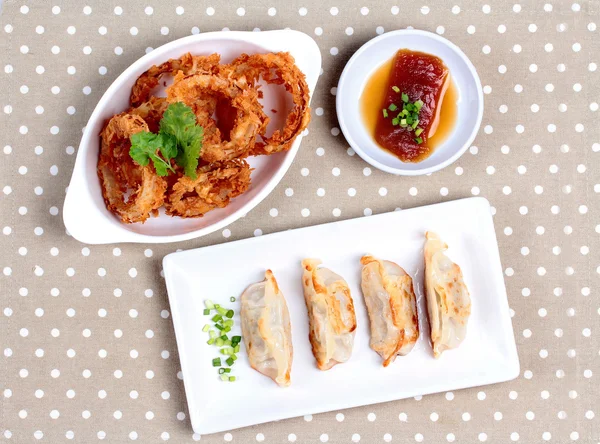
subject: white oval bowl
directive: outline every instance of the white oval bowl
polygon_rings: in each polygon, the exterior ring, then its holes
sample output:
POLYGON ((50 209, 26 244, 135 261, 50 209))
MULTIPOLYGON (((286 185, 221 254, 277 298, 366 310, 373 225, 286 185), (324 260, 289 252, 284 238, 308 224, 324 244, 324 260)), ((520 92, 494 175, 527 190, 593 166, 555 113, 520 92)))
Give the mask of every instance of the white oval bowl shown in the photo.
MULTIPOLYGON (((316 42, 306 34, 290 30, 260 32, 213 32, 189 36, 167 43, 139 59, 123 72, 109 87, 96 106, 84 130, 63 209, 63 219, 68 232, 76 239, 87 244, 99 244, 129 242, 148 243, 163 243, 187 240, 205 235, 224 227, 245 215, 266 197, 277 185, 290 166, 300 146, 302 135, 298 136, 289 151, 269 156, 252 157, 247 160, 254 170, 251 176, 252 182, 248 191, 235 199, 225 208, 213 210, 200 218, 187 219, 163 215, 149 219, 143 224, 124 224, 105 207, 96 170, 100 145, 99 134, 106 120, 128 108, 131 88, 139 76, 153 65, 157 65, 171 58, 178 58, 188 52, 196 55, 221 54, 221 63, 227 63, 242 53, 254 53, 287 51, 294 57, 297 65, 304 74, 312 97, 321 68, 321 54, 316 42)), ((282 96, 270 97, 267 92, 263 103, 267 114, 271 107, 281 110, 282 96)), ((272 116, 280 119, 284 117, 283 112, 272 116)))
POLYGON ((379 36, 367 42, 353 55, 344 68, 338 84, 336 96, 336 108, 340 127, 346 139, 353 149, 367 162, 380 170, 399 175, 421 175, 431 173, 450 165, 462 155, 475 139, 480 126, 483 114, 483 93, 479 77, 473 65, 464 53, 455 45, 439 35, 419 30, 397 30, 379 36), (429 157, 418 163, 403 162, 395 156, 380 147, 364 125, 360 107, 360 99, 364 88, 368 80, 378 67, 392 58, 399 49, 406 49, 428 53, 440 57, 449 69, 451 78, 457 88, 458 96, 456 125, 448 137, 429 157))

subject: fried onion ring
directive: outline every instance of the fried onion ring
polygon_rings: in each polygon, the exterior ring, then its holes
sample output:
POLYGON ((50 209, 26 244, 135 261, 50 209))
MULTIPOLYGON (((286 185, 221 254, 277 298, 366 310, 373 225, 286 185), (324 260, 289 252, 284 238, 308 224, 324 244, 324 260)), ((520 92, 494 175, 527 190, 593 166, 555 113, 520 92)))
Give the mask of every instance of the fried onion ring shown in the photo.
POLYGON ((210 74, 214 73, 218 67, 220 59, 220 55, 216 53, 206 56, 193 56, 189 53, 185 53, 180 59, 169 59, 168 61, 157 66, 153 66, 139 77, 133 87, 130 97, 130 103, 132 107, 137 107, 149 100, 152 90, 159 85, 160 79, 164 74, 168 73, 174 76, 181 71, 186 75, 199 74, 199 73, 210 74))
POLYGON ((261 133, 262 142, 257 142, 252 152, 253 155, 270 154, 288 150, 297 136, 307 127, 310 120, 309 95, 309 89, 304 75, 295 64, 295 60, 289 53, 280 52, 278 53, 256 54, 252 55, 242 54, 229 65, 221 65, 219 75, 231 79, 239 87, 243 88, 247 87, 256 88, 260 77, 268 84, 284 85, 286 91, 292 95, 294 107, 287 116, 285 125, 283 129, 274 131, 270 138, 261 133))
POLYGON ((123 223, 143 222, 152 214, 156 214, 158 208, 163 205, 167 183, 163 178, 159 177, 150 165, 143 167, 133 162, 129 155, 130 143, 129 137, 133 134, 143 131, 148 131, 148 125, 140 116, 123 113, 112 117, 101 133, 102 144, 97 169, 98 174, 102 187, 102 193, 107 208, 118 216, 123 223))
POLYGON ((197 176, 195 180, 183 175, 173 186, 168 193, 168 199, 166 203, 166 213, 172 216, 178 216, 186 218, 193 217, 199 217, 216 208, 223 208, 227 206, 232 198, 239 196, 249 188, 251 169, 247 162, 242 159, 234 159, 234 160, 201 166, 197 171, 197 176))
POLYGON ((227 79, 212 75, 197 74, 185 77, 181 75, 176 76, 174 83, 167 88, 167 102, 182 102, 191 107, 198 119, 198 123, 204 127, 205 136, 200 157, 204 162, 211 163, 246 157, 252 152, 258 135, 265 131, 268 120, 258 100, 258 92, 251 88, 240 88, 227 79), (212 117, 212 104, 216 105, 216 99, 225 99, 229 101, 231 106, 236 112, 233 127, 230 132, 228 141, 219 141, 215 138, 206 138, 207 130, 209 136, 217 130, 215 121, 212 117), (211 106, 207 107, 207 101, 211 106))

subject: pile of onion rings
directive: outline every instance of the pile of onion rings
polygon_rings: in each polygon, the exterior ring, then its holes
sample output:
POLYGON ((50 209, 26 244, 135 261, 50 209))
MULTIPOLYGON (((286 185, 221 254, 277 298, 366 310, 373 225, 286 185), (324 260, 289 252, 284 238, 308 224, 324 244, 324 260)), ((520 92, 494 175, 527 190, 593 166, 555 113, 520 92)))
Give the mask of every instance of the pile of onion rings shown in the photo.
POLYGON ((157 216, 159 208, 164 207, 167 215, 183 217, 200 217, 213 209, 225 207, 234 198, 248 190, 251 182, 251 168, 245 159, 249 156, 268 155, 289 150, 294 140, 307 126, 310 120, 309 89, 304 76, 289 53, 243 54, 228 64, 220 64, 220 55, 195 56, 188 53, 177 59, 171 59, 158 66, 154 66, 140 76, 132 88, 129 109, 107 121, 101 133, 101 147, 97 170, 106 207, 125 223, 145 222, 150 216, 157 216), (161 118, 169 104, 182 102, 193 110, 198 124, 203 127, 204 133, 196 180, 184 175, 183 170, 173 162, 174 175, 159 177, 151 164, 142 166, 133 161, 129 154, 131 135, 141 131, 157 132, 161 118), (276 130, 270 135, 266 134, 269 118, 265 113, 259 99, 264 95, 259 83, 282 85, 292 98, 293 106, 286 118, 284 127, 276 130), (164 80, 165 75, 172 77, 173 83, 166 88, 166 97, 153 96, 153 92, 164 80))

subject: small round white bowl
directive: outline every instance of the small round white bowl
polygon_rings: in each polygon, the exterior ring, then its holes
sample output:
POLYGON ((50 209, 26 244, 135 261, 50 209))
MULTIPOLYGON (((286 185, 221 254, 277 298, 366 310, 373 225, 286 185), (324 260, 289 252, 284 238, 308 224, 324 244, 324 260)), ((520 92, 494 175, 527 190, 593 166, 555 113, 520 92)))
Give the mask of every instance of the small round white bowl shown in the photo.
POLYGON ((377 37, 367 42, 353 55, 344 68, 337 87, 336 100, 337 114, 341 130, 351 147, 368 163, 381 170, 398 175, 422 175, 437 171, 456 161, 469 147, 477 135, 483 117, 483 93, 480 80, 474 66, 463 52, 455 45, 446 39, 430 32, 418 30, 397 30, 377 37), (360 98, 367 81, 379 66, 392 58, 399 49, 406 49, 423 52, 434 55, 443 60, 458 91, 457 118, 455 128, 445 141, 437 147, 429 157, 418 163, 403 162, 395 156, 380 147, 365 126, 360 108, 360 98))
MULTIPOLYGON (((298 136, 289 151, 267 156, 250 157, 248 161, 253 170, 251 177, 252 182, 248 191, 235 199, 225 208, 212 210, 203 217, 187 219, 167 216, 161 213, 159 217, 151 218, 144 223, 124 224, 113 214, 108 211, 102 197, 101 187, 96 171, 100 146, 99 134, 106 120, 128 108, 131 88, 139 76, 153 65, 157 65, 171 58, 178 58, 188 52, 197 55, 220 53, 222 63, 227 63, 243 52, 250 54, 254 53, 288 51, 294 57, 297 65, 305 75, 312 96, 321 68, 321 54, 316 42, 309 36, 298 31, 286 30, 260 32, 212 32, 189 36, 168 43, 152 51, 135 62, 120 75, 106 91, 95 108, 86 126, 80 143, 74 168, 63 209, 63 219, 68 232, 76 239, 87 244, 99 244, 129 242, 148 243, 161 243, 181 241, 204 236, 228 225, 246 214, 262 201, 277 185, 291 164, 300 146, 302 135, 298 136)), ((266 94, 263 102, 266 113, 273 108, 282 110, 291 103, 283 88, 279 88, 280 94, 266 94)), ((282 123, 284 112, 271 116, 273 124, 282 123)), ((271 85, 264 88, 270 91, 278 88, 271 85)))

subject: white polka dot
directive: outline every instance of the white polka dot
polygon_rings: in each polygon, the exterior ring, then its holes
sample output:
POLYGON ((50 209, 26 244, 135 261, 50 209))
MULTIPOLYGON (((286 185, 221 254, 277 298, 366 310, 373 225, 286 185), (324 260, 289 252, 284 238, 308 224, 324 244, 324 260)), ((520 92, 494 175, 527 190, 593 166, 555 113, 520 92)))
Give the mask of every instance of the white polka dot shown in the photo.
POLYGON ((304 217, 306 217, 310 216, 310 210, 307 208, 303 208, 301 211, 301 215, 304 217))

